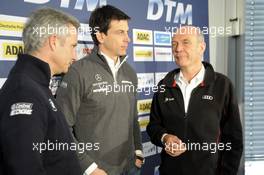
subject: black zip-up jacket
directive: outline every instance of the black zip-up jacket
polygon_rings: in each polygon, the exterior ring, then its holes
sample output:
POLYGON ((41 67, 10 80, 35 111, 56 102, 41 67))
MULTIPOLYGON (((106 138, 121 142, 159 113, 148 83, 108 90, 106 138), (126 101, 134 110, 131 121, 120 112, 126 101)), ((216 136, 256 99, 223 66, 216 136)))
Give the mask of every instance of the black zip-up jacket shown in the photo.
POLYGON ((160 88, 158 92, 154 94, 151 109, 150 118, 150 122, 147 127, 147 132, 154 144, 163 147, 165 146, 161 143, 161 138, 164 133, 176 135, 179 138, 186 144, 187 151, 177 157, 173 157, 169 155, 163 150, 161 154, 161 159, 160 174, 165 175, 236 175, 239 166, 243 148, 242 130, 238 106, 233 87, 229 79, 225 76, 219 73, 214 72, 212 66, 208 63, 203 62, 205 69, 205 76, 203 82, 192 91, 187 112, 185 114, 183 96, 174 77, 181 69, 176 69, 168 73, 163 80, 160 81, 159 86, 160 88))
POLYGON ((48 64, 35 57, 26 55, 19 55, 16 63, 10 73, 6 82, 1 90, 0 97, 0 175, 81 175, 80 167, 75 150, 71 151, 67 148, 73 141, 64 116, 60 111, 53 97, 49 88, 50 76, 50 69, 48 64), (59 146, 60 143, 66 147, 59 146))

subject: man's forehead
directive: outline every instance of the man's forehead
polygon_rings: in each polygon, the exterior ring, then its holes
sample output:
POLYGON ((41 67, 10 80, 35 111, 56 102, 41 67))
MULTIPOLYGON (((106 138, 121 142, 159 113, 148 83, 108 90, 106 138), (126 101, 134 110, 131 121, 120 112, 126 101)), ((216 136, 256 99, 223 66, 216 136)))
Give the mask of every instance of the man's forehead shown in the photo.
POLYGON ((113 28, 117 29, 115 28, 128 28, 128 21, 126 20, 111 20, 110 24, 109 25, 109 29, 113 28))
POLYGON ((172 39, 173 41, 180 40, 190 40, 196 38, 197 35, 193 34, 186 34, 174 33, 172 39))
POLYGON ((180 26, 173 34, 173 36, 198 36, 196 35, 200 34, 200 32, 199 28, 198 28, 194 26, 180 26))

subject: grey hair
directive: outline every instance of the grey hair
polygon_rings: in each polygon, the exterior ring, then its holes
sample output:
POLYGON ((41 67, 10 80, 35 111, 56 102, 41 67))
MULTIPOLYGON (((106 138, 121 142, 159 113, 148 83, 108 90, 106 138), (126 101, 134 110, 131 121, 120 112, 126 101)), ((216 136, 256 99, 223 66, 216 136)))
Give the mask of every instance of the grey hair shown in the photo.
POLYGON ((197 33, 197 38, 199 42, 205 42, 205 38, 203 32, 204 31, 201 31, 200 27, 195 27, 198 32, 197 33))
POLYGON ((31 53, 36 51, 40 49, 41 48, 48 37, 55 34, 64 38, 66 34, 69 34, 69 29, 69 25, 73 25, 74 26, 76 30, 74 31, 70 31, 71 32, 78 32, 78 29, 80 25, 79 20, 74 17, 68 14, 61 11, 46 7, 37 10, 32 13, 26 23, 23 30, 22 37, 24 44, 25 53, 31 53), (60 32, 62 28, 65 32, 60 32), (66 28, 67 31, 65 31, 66 28))

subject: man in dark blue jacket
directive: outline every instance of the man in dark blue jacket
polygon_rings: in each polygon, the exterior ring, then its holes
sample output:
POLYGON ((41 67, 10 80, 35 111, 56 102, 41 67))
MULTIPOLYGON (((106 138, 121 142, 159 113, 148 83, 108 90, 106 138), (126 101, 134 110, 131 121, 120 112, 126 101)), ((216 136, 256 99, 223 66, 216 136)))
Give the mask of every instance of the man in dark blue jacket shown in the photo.
POLYGON ((180 68, 169 72, 159 84, 160 90, 154 94, 151 110, 150 118, 150 122, 147 127, 147 131, 153 143, 164 148, 161 154, 160 174, 163 175, 228 175, 236 175, 239 165, 243 147, 242 130, 238 106, 233 87, 229 79, 225 76, 219 73, 215 72, 210 64, 202 61, 203 54, 206 47, 203 36, 198 28, 191 26, 185 26, 178 29, 173 36, 172 43, 172 48, 176 63, 180 68))
POLYGON ((36 11, 30 16, 23 31, 23 38, 26 54, 18 55, 18 59, 1 90, 0 97, 0 175, 80 175, 81 171, 73 141, 64 116, 58 107, 49 88, 50 79, 53 75, 67 72, 70 65, 76 57, 75 48, 77 44, 77 30, 79 23, 77 19, 62 12, 48 8, 44 8, 36 11))

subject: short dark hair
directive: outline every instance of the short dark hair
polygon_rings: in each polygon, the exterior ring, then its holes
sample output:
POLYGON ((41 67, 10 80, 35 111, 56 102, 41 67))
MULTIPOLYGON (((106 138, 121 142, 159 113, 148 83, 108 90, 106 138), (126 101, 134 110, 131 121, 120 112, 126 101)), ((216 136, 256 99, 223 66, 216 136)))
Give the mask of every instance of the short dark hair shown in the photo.
POLYGON ((99 43, 99 42, 96 37, 96 32, 101 32, 107 34, 107 32, 109 28, 109 26, 112 20, 129 20, 131 19, 129 16, 119 9, 113 6, 109 5, 104 5, 106 6, 99 7, 94 10, 91 14, 89 21, 89 28, 90 26, 92 30, 91 35, 95 45, 98 45, 99 43))

